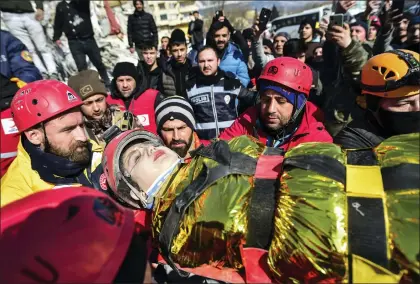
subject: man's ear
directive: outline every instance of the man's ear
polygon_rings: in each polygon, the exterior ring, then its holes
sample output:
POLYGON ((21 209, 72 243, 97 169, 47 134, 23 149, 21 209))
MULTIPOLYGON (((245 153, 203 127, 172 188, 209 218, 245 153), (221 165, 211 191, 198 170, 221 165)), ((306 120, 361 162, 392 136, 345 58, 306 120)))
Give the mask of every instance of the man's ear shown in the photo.
POLYGON ((25 135, 28 140, 33 144, 38 146, 44 143, 44 134, 40 127, 37 129, 32 129, 24 132, 25 135))
POLYGON ((217 61, 217 66, 220 66, 220 58, 218 58, 217 61))

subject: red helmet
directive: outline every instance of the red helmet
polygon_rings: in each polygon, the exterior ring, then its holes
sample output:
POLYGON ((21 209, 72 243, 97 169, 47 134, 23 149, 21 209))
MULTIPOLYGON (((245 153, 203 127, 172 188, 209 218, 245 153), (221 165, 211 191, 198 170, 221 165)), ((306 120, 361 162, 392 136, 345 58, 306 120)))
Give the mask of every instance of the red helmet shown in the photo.
POLYGON ((42 80, 38 81, 32 82, 21 88, 15 95, 11 103, 12 116, 17 127, 20 132, 23 132, 34 126, 70 109, 81 106, 84 102, 75 94, 77 93, 65 84, 61 82, 53 80, 42 80))
POLYGON ((297 59, 290 57, 279 57, 268 62, 265 66, 258 80, 265 80, 273 82, 287 87, 304 94, 308 96, 312 85, 313 78, 312 71, 309 66, 308 66, 297 59))
POLYGON ((130 190, 138 191, 124 175, 120 166, 120 160, 124 150, 130 143, 137 140, 140 142, 144 142, 148 141, 157 146, 162 146, 163 144, 162 140, 157 136, 151 132, 139 129, 133 129, 121 133, 111 140, 107 145, 102 156, 102 165, 109 186, 118 198, 119 198, 124 202, 135 208, 142 208, 138 203, 134 202, 130 195, 130 190))
POLYGON ((127 254, 134 232, 134 219, 132 210, 127 209, 119 205, 108 196, 96 190, 85 187, 72 187, 39 192, 9 204, 2 208, 0 249, 2 255, 0 262, 0 283, 112 283, 127 254))

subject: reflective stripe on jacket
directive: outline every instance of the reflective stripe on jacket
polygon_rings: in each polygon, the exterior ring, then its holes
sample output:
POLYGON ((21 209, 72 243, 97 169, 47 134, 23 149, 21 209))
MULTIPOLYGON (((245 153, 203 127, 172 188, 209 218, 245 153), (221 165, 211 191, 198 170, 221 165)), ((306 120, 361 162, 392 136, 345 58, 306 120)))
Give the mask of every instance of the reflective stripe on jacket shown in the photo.
POLYGON ((10 108, 1 112, 1 120, 0 155, 1 153, 0 160, 0 177, 3 177, 7 171, 10 165, 17 156, 17 148, 19 141, 19 134, 11 115, 11 111, 10 108))

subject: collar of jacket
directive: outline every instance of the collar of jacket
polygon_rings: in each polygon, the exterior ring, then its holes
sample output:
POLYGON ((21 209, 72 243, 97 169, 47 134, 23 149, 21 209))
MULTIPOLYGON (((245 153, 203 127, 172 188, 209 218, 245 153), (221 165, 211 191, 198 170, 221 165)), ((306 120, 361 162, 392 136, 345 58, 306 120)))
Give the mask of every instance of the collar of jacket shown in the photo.
MULTIPOLYGON (((22 134, 22 143, 23 147, 30 157, 32 169, 38 172, 42 180, 50 183, 57 184, 62 184, 75 183, 76 179, 79 175, 83 174, 84 170, 90 167, 91 160, 85 164, 81 164, 72 162, 65 158, 57 156, 53 154, 45 152, 38 147, 29 142, 26 137, 22 134)), ((89 143, 89 151, 92 159, 92 144, 89 143)))
POLYGON ((234 52, 238 49, 235 44, 234 44, 231 42, 229 42, 227 47, 226 48, 222 57, 221 60, 222 61, 230 54, 234 52))

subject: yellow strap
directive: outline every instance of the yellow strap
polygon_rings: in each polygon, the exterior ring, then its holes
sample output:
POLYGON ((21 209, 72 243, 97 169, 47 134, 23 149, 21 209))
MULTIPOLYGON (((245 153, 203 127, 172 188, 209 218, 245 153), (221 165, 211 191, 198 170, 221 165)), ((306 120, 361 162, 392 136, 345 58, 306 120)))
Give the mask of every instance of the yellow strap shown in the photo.
POLYGON ((381 171, 379 166, 368 166, 350 165, 346 165, 346 190, 349 196, 369 197, 382 198, 384 197, 384 191, 382 179, 381 171))

